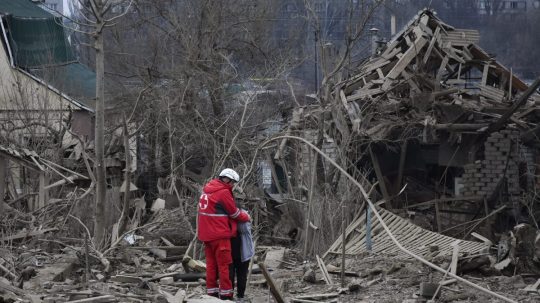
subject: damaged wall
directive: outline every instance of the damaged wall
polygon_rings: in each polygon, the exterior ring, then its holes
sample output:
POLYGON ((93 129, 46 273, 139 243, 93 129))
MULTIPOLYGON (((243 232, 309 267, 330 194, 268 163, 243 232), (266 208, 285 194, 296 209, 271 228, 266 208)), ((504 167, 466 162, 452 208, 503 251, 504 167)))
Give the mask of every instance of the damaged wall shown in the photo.
POLYGON ((484 159, 475 161, 475 162, 464 166, 465 173, 462 175, 464 187, 463 192, 463 196, 476 196, 487 197, 493 194, 504 177, 506 180, 508 194, 515 195, 520 194, 521 190, 519 180, 518 158, 519 138, 519 131, 515 130, 502 130, 502 131, 491 134, 487 139, 484 145, 484 159))

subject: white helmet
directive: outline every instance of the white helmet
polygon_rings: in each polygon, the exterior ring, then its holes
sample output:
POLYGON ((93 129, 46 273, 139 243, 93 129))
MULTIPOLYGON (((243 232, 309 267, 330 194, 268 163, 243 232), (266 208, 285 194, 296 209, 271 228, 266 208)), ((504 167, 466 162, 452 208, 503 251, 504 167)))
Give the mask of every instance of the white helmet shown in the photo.
POLYGON ((239 174, 235 171, 233 169, 227 168, 220 172, 219 177, 226 177, 236 182, 239 182, 240 178, 239 174))

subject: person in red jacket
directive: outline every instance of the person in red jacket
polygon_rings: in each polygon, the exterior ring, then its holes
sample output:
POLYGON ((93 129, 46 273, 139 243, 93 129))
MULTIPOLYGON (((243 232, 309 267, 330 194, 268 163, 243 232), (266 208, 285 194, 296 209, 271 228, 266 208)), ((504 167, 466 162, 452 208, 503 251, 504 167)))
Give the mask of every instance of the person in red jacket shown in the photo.
POLYGON ((245 212, 237 208, 232 191, 234 185, 240 178, 237 172, 231 169, 227 168, 220 173, 218 178, 212 180, 204 186, 202 194, 199 201, 198 210, 198 239, 204 243, 206 259, 206 280, 207 294, 213 296, 232 300, 233 294, 233 289, 229 274, 229 266, 232 262, 231 244, 230 239, 236 236, 237 225, 236 222, 246 222, 250 221, 249 215, 245 212), (219 286, 217 282, 219 276, 219 286))

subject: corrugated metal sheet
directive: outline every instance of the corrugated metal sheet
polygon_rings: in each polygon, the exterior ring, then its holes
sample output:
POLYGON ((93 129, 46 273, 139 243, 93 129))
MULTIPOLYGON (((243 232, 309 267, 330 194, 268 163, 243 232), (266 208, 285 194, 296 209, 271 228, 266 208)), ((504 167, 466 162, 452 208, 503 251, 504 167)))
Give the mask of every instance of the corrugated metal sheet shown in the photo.
MULTIPOLYGON (((418 255, 425 257, 431 254, 430 250, 430 246, 435 245, 439 246, 439 255, 452 255, 452 250, 451 243, 459 239, 457 239, 424 229, 399 216, 392 213, 380 207, 379 211, 384 221, 399 242, 406 248, 418 255)), ((403 258, 413 258, 399 249, 384 230, 375 216, 372 215, 371 229, 372 231, 372 252, 378 254, 384 254, 396 256, 403 258)), ((352 222, 346 230, 346 254, 359 254, 366 253, 366 218, 364 212, 361 216, 352 222)), ((470 241, 460 241, 460 255, 478 253, 487 246, 485 243, 470 241)), ((325 256, 329 254, 342 254, 341 236, 330 248, 325 256)))

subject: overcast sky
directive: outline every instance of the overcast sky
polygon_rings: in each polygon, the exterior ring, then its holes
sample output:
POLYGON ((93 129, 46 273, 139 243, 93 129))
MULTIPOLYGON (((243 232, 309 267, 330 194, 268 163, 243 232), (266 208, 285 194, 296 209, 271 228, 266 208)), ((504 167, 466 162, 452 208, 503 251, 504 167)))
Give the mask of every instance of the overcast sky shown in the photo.
POLYGON ((69 10, 68 3, 69 0, 63 0, 63 14, 68 15, 70 14, 69 10))

